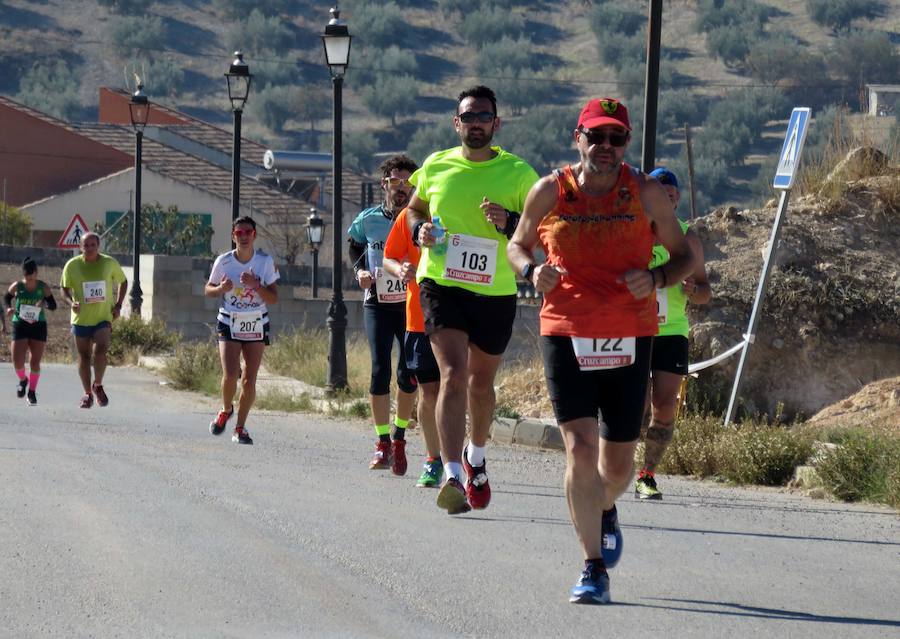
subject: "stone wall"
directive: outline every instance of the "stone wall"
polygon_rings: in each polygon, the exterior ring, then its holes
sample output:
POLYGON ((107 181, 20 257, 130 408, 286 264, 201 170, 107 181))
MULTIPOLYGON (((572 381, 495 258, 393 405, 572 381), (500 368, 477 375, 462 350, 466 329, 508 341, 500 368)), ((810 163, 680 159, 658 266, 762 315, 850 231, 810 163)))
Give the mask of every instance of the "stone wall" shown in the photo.
MULTIPOLYGON (((205 339, 211 335, 215 327, 218 300, 205 297, 204 290, 213 260, 185 257, 141 255, 141 286, 143 294, 142 316, 147 320, 155 318, 163 320, 169 328, 181 332, 187 339, 205 339)), ((298 328, 325 328, 331 293, 330 287, 319 287, 320 299, 309 299, 308 276, 302 268, 288 269, 279 266, 281 277, 279 284, 279 302, 270 308, 273 335, 298 328)), ((533 347, 538 330, 537 319, 537 306, 519 305, 512 351, 533 347)), ((347 310, 348 334, 364 331, 361 300, 344 300, 347 310)), ((132 280, 132 269, 123 265, 127 277, 132 280)))

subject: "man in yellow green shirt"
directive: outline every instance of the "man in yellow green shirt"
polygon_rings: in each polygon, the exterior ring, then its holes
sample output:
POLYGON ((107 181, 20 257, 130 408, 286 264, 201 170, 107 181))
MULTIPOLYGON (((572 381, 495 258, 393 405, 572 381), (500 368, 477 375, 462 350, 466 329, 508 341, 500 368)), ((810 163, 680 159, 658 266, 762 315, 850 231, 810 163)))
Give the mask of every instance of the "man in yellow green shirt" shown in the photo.
POLYGON ((64 267, 60 284, 64 297, 71 307, 71 323, 79 360, 79 373, 85 394, 80 401, 80 408, 91 408, 95 396, 100 407, 108 405, 108 398, 103 387, 103 379, 107 363, 107 354, 111 333, 111 324, 120 314, 127 287, 127 281, 120 265, 114 258, 100 253, 100 236, 90 231, 82 236, 81 245, 82 254, 69 260, 64 267), (93 382, 91 367, 93 359, 93 382))
POLYGON ((477 86, 459 94, 454 124, 462 145, 432 154, 409 180, 417 188, 408 206, 407 218, 412 237, 423 249, 416 273, 426 328, 440 371, 441 387, 436 406, 436 418, 447 479, 436 500, 451 515, 487 507, 491 494, 486 472, 485 447, 495 405, 494 378, 511 335, 516 311, 516 277, 506 258, 506 245, 513 232, 529 190, 539 177, 525 161, 490 143, 500 125, 494 92, 486 86, 477 86), (467 401, 471 427, 470 443, 464 448, 467 401), (465 488, 462 483, 463 469, 467 476, 465 488))

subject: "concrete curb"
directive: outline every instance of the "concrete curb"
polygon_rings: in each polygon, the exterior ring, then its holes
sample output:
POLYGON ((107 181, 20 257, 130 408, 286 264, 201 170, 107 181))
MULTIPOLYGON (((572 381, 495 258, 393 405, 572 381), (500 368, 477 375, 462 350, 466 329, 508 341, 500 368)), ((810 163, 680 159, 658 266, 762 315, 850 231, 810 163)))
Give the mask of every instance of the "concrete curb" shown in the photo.
POLYGON ((502 443, 523 445, 537 448, 553 450, 564 450, 564 444, 559 430, 553 420, 542 418, 527 418, 518 420, 510 418, 495 418, 492 423, 490 435, 492 440, 502 443))

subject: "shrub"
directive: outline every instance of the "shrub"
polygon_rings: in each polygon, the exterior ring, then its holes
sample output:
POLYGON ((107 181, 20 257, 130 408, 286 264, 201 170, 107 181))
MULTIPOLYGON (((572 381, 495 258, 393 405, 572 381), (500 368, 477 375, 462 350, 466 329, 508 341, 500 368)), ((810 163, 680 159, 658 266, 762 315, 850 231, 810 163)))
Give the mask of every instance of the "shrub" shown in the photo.
POLYGON ((253 10, 257 10, 268 16, 276 15, 279 11, 286 10, 289 6, 287 0, 214 0, 214 4, 229 17, 236 20, 251 13, 253 10))
MULTIPOLYGON (((280 334, 267 351, 266 358, 266 365, 272 372, 291 377, 318 387, 325 387, 327 380, 327 367, 329 348, 329 337, 326 331, 319 329, 308 330, 298 329, 293 332, 280 334)), ((368 391, 370 377, 370 358, 367 341, 357 334, 348 334, 346 347, 347 357, 348 383, 352 393, 358 396, 368 391)))
POLYGON ((492 81, 492 86, 504 106, 514 115, 520 115, 522 111, 540 103, 548 101, 549 96, 542 95, 544 91, 553 87, 548 82, 533 79, 533 74, 528 71, 516 71, 510 67, 497 69, 498 77, 492 81))
POLYGON ((0 244, 15 246, 25 246, 30 244, 31 240, 32 219, 27 213, 16 207, 12 206, 0 201, 0 244))
POLYGON ((379 147, 376 136, 372 132, 366 131, 344 133, 342 152, 344 164, 347 168, 364 173, 371 173, 378 163, 375 154, 379 147))
POLYGON ((180 335, 168 329, 163 321, 156 319, 146 322, 139 316, 133 315, 126 318, 120 318, 114 322, 108 352, 111 359, 117 362, 134 361, 142 354, 157 354, 171 351, 180 342, 180 335))
POLYGON ((287 120, 294 115, 294 104, 297 88, 290 86, 269 85, 257 92, 253 97, 253 101, 248 101, 249 109, 253 115, 257 119, 265 126, 277 133, 282 133, 287 120))
POLYGON ((719 467, 717 443, 722 436, 724 429, 721 419, 715 416, 694 414, 685 417, 676 424, 674 436, 659 467, 659 473, 693 475, 703 477, 717 474, 719 467))
POLYGON ((137 60, 132 60, 127 64, 127 68, 134 69, 142 77, 146 92, 151 97, 167 96, 174 97, 181 91, 184 83, 184 71, 172 59, 160 58, 147 64, 137 60))
POLYGON ((453 127, 449 116, 441 118, 438 122, 426 122, 419 126, 410 138, 405 152, 420 164, 430 155, 434 152, 459 145, 461 141, 453 127))
POLYGON ((660 134, 671 133, 676 134, 679 138, 683 137, 683 128, 685 123, 695 126, 704 120, 706 107, 706 100, 685 89, 665 90, 660 92, 658 103, 658 130, 660 134))
POLYGON ((163 371, 164 376, 170 381, 173 387, 178 390, 191 390, 215 393, 221 378, 220 360, 216 343, 212 341, 181 344, 176 348, 174 356, 167 361, 163 371))
POLYGON ((298 73, 296 63, 289 60, 274 60, 258 61, 251 58, 249 62, 253 76, 251 90, 249 95, 248 104, 254 100, 259 90, 270 87, 290 88, 298 79, 298 73))
POLYGON ((324 87, 307 84, 300 88, 296 94, 295 110, 294 114, 297 120, 308 122, 310 131, 314 130, 316 122, 329 116, 332 108, 332 96, 324 87))
POLYGON ((109 31, 110 39, 117 52, 123 55, 132 54, 136 51, 150 51, 159 47, 166 39, 166 32, 161 18, 156 16, 148 17, 118 17, 110 20, 109 31))
POLYGON ((733 67, 743 62, 759 38, 757 33, 747 30, 741 25, 726 25, 707 32, 706 44, 709 55, 721 59, 726 66, 733 67))
POLYGON ((291 31, 279 17, 267 17, 259 8, 254 8, 246 18, 234 24, 229 32, 229 45, 233 50, 238 49, 253 52, 259 57, 265 52, 273 52, 279 55, 292 48, 293 38, 291 31))
POLYGON ((355 36, 359 37, 359 43, 366 48, 383 49, 397 45, 398 40, 402 40, 402 34, 406 33, 411 26, 406 23, 405 14, 395 2, 391 1, 384 4, 376 3, 360 3, 355 10, 352 10, 352 22, 355 36))
POLYGON ((622 6, 617 3, 598 4, 587 13, 591 28, 598 40, 606 38, 613 34, 623 34, 627 36, 631 36, 638 32, 644 25, 647 19, 645 14, 622 6))
POLYGON ((534 69, 536 58, 533 45, 527 37, 520 36, 517 40, 508 36, 504 36, 496 41, 490 41, 481 46, 476 57, 476 72, 481 75, 504 75, 498 71, 502 68, 511 69, 515 72, 534 69))
POLYGON ((373 114, 390 119, 392 128, 397 126, 397 115, 409 112, 409 106, 418 96, 418 81, 410 75, 380 74, 375 84, 365 88, 361 92, 362 100, 366 106, 373 114))
POLYGON ((850 29, 854 20, 877 18, 885 14, 885 4, 877 0, 806 0, 806 7, 808 14, 813 21, 821 26, 829 28, 834 32, 850 29))
MULTIPOLYGON (((184 255, 203 256, 211 254, 211 241, 213 230, 209 214, 181 213, 176 205, 164 207, 158 202, 141 205, 141 252, 159 255, 184 255)), ((133 215, 126 214, 125 218, 112 227, 106 239, 106 247, 111 252, 130 254, 133 249, 133 215)), ((97 231, 103 233, 102 225, 98 225, 97 231)))
POLYGON ((601 61, 605 64, 614 68, 619 72, 632 68, 639 68, 641 72, 641 83, 643 83, 645 72, 643 67, 646 50, 646 38, 641 34, 630 36, 618 33, 609 33, 598 39, 598 49, 601 61))
POLYGON ((145 10, 147 3, 142 0, 98 0, 98 4, 109 8, 113 11, 120 14, 139 15, 145 10))
POLYGON ((520 118, 508 121, 498 134, 498 138, 502 145, 531 164, 541 174, 546 173, 562 160, 576 157, 573 148, 572 134, 577 118, 577 111, 569 107, 553 107, 539 106, 532 109, 520 118))
POLYGON ((363 87, 375 84, 386 74, 402 74, 414 76, 418 75, 419 67, 417 57, 413 52, 399 49, 395 44, 385 49, 380 49, 376 47, 368 47, 352 55, 366 61, 365 68, 358 69, 351 65, 348 70, 347 82, 354 86, 363 87))
POLYGON ((835 497, 848 501, 858 501, 862 500, 887 503, 896 507, 900 505, 900 436, 869 431, 853 430, 847 432, 841 439, 840 446, 827 454, 817 465, 817 470, 825 486, 835 497))
POLYGON ((796 467, 805 463, 812 453, 812 440, 803 432, 785 427, 744 422, 737 428, 726 429, 718 444, 722 475, 733 482, 769 485, 782 485, 790 479, 796 467))
POLYGON ((458 32, 465 41, 471 45, 478 46, 484 45, 491 41, 499 40, 506 36, 512 37, 521 33, 524 27, 524 20, 521 14, 511 12, 501 7, 495 6, 488 6, 472 12, 466 13, 458 28, 458 32))
POLYGON ((78 97, 79 86, 72 69, 64 60, 59 59, 52 63, 35 63, 27 73, 21 78, 18 100, 31 107, 64 120, 72 118, 81 107, 78 97))
POLYGON ((302 394, 298 396, 293 395, 282 389, 268 390, 258 395, 254 403, 254 407, 266 410, 270 410, 288 412, 309 412, 314 410, 314 406, 308 394, 302 394))
POLYGON ((697 7, 697 17, 695 23, 695 29, 697 33, 707 33, 718 28, 730 25, 737 25, 758 34, 776 10, 772 7, 762 4, 755 0, 700 0, 697 7))
POLYGON ((800 83, 808 83, 809 79, 821 73, 821 61, 806 50, 795 36, 788 32, 779 32, 766 39, 758 39, 751 43, 749 49, 744 58, 744 62, 753 77, 772 86, 783 80, 800 83))
POLYGON ((861 88, 865 83, 878 82, 895 82, 900 73, 900 55, 889 34, 882 31, 866 31, 858 30, 841 37, 835 38, 827 55, 832 75, 850 80, 861 88))

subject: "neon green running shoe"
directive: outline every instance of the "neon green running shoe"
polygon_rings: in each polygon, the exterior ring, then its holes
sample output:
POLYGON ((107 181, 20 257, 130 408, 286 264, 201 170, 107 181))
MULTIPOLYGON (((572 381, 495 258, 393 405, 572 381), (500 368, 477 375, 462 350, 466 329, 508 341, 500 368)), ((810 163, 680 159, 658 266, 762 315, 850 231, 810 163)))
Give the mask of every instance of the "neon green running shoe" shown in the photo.
POLYGON ((443 474, 443 465, 441 460, 430 458, 425 461, 422 473, 416 484, 417 487, 434 487, 440 484, 443 474))
POLYGON ((635 497, 644 500, 662 500, 662 495, 657 487, 654 474, 642 470, 635 484, 635 497))

